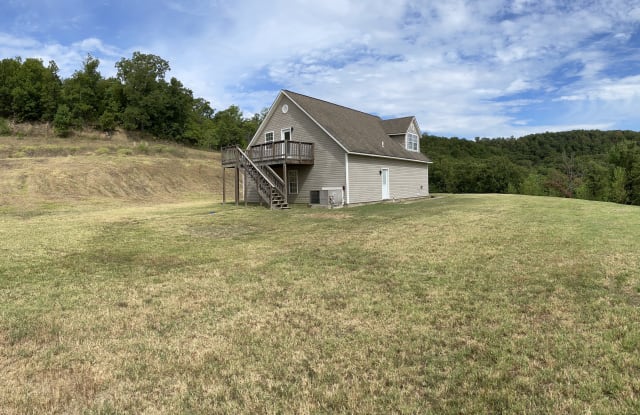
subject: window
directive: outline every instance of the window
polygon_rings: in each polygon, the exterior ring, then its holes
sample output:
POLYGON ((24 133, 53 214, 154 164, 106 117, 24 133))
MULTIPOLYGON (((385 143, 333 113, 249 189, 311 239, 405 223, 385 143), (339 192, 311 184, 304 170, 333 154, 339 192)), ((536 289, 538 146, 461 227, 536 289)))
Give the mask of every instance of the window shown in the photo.
POLYGON ((287 172, 288 189, 288 193, 291 194, 297 194, 298 192, 298 174, 297 170, 291 170, 287 172))
POLYGON ((419 138, 417 134, 411 133, 407 133, 406 136, 406 149, 410 151, 419 151, 419 138))
POLYGON ((291 139, 291 128, 286 128, 288 129, 282 129, 281 132, 281 139, 286 141, 290 141, 291 139))
POLYGON ((313 204, 320 204, 320 191, 318 190, 313 190, 311 191, 310 192, 310 203, 313 204))
POLYGON ((266 143, 273 142, 274 140, 274 132, 272 131, 265 133, 265 141, 266 143))

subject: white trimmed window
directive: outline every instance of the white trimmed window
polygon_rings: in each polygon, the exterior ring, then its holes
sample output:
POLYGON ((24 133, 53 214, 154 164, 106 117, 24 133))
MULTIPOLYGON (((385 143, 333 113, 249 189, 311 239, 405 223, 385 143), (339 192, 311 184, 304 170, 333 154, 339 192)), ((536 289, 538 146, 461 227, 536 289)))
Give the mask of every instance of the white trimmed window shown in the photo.
POLYGON ((419 139, 418 135, 414 133, 408 132, 406 135, 406 149, 410 151, 419 151, 419 139))
POLYGON ((287 173, 288 189, 288 193, 291 194, 298 194, 298 171, 296 170, 289 170, 287 173))
POLYGON ((265 143, 269 143, 274 141, 274 132, 272 131, 265 133, 265 143))

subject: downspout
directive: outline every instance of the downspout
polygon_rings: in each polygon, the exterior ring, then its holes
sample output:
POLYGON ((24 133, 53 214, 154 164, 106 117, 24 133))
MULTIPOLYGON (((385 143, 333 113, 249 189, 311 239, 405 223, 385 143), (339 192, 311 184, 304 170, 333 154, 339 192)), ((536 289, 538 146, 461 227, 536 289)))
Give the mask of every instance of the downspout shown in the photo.
POLYGON ((349 171, 348 154, 349 153, 345 152, 345 197, 345 201, 346 205, 350 205, 350 194, 349 175, 349 171))
POLYGON ((426 183, 427 187, 426 188, 427 192, 427 196, 430 196, 429 183, 429 166, 427 163, 427 178, 426 183))

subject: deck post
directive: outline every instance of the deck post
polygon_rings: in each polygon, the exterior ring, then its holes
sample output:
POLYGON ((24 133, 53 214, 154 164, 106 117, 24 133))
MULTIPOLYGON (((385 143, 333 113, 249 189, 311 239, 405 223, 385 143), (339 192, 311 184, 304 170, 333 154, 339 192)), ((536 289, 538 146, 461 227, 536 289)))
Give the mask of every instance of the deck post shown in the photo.
POLYGON ((240 166, 236 165, 235 170, 235 205, 238 206, 239 204, 239 167, 240 166))
POLYGON ((226 194, 225 175, 226 169, 223 165, 222 170, 222 203, 225 204, 226 202, 226 194))
POLYGON ((244 205, 246 208, 247 204, 247 190, 246 183, 247 173, 245 168, 244 170, 242 179, 243 187, 243 193, 244 205))
POLYGON ((287 167, 286 160, 283 164, 283 172, 284 190, 284 198, 285 198, 284 202, 287 203, 288 203, 288 190, 287 171, 287 167))

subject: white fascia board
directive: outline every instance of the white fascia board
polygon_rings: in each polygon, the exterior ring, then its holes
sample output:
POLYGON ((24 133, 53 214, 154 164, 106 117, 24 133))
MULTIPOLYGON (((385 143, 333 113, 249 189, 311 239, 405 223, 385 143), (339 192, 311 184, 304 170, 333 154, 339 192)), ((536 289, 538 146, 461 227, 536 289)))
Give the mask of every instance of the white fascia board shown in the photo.
POLYGON ((412 122, 416 128, 417 134, 419 136, 419 140, 422 136, 422 133, 419 125, 415 116, 414 116, 412 120, 412 122))

